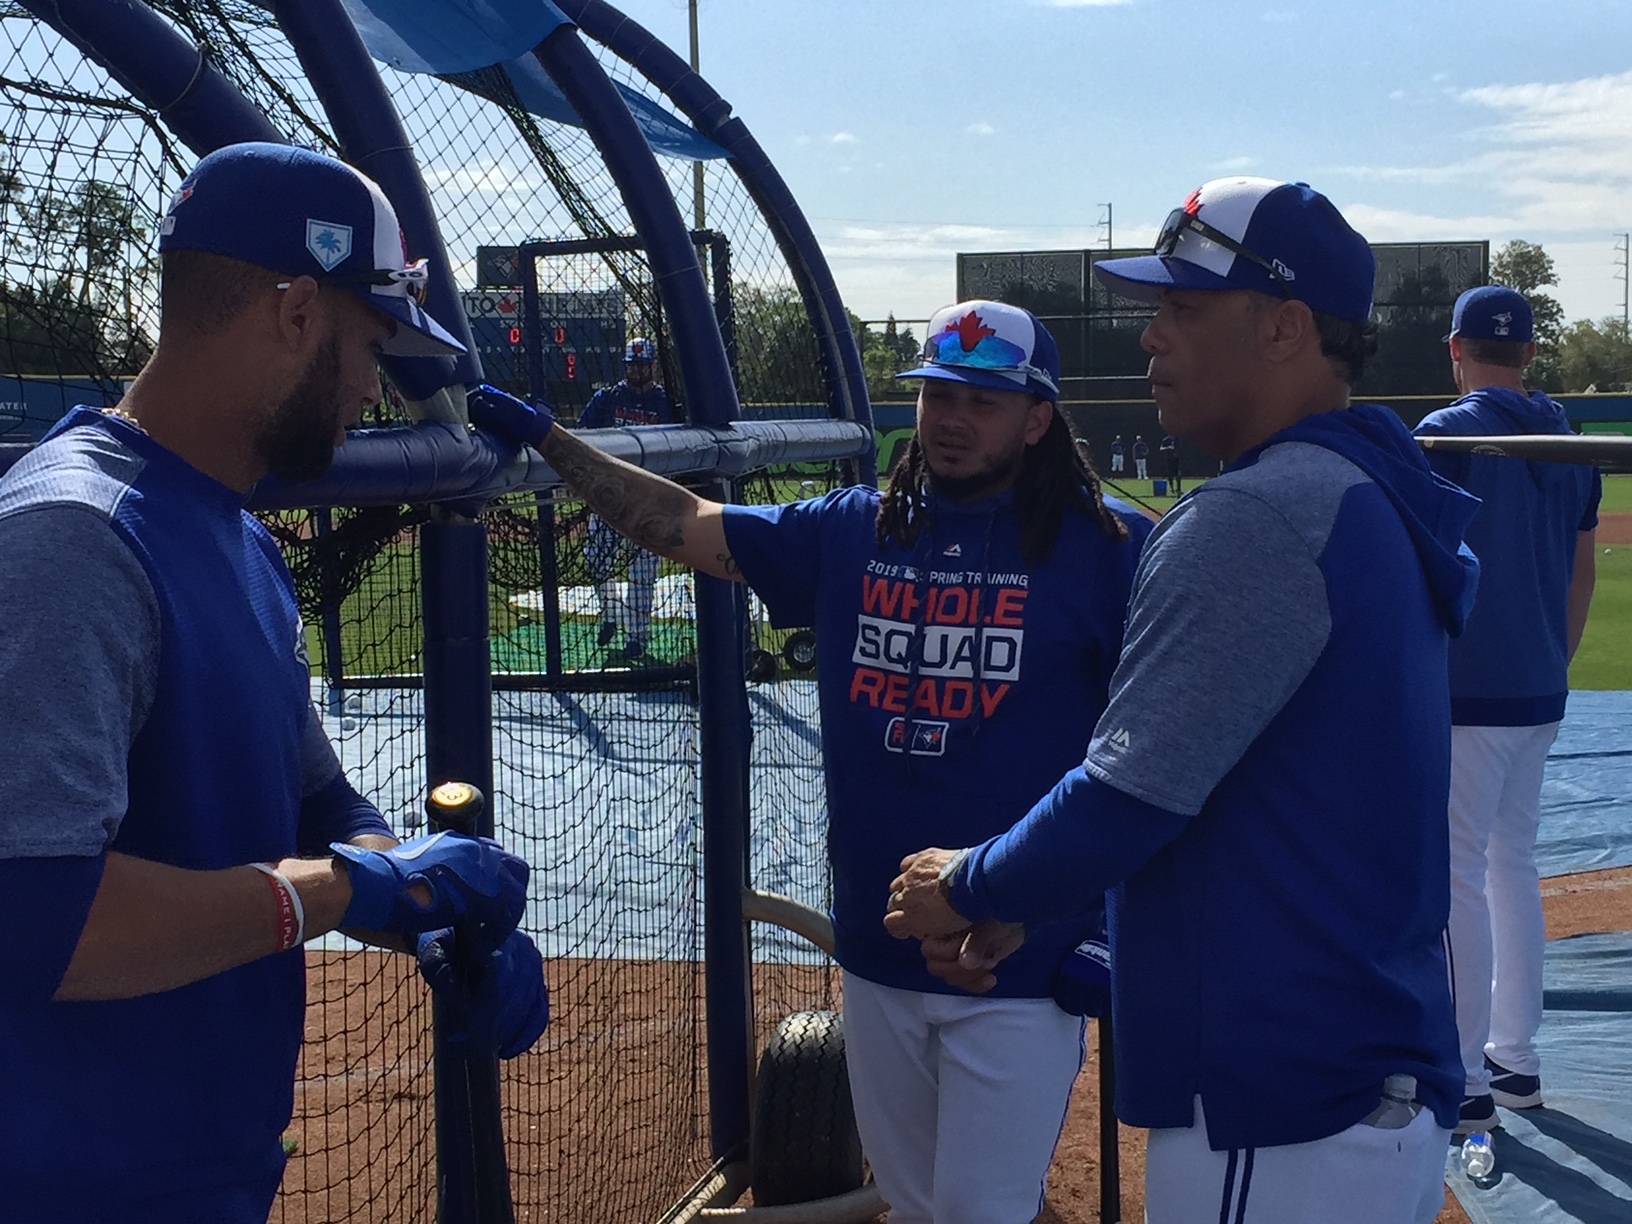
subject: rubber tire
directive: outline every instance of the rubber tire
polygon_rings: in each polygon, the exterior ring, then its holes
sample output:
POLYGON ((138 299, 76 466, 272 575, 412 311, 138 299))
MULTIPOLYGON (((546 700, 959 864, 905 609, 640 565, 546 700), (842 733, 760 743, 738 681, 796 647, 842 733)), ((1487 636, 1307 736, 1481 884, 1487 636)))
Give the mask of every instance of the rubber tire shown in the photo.
POLYGON ((763 649, 755 648, 748 652, 745 676, 748 683, 766 683, 775 681, 778 676, 778 667, 776 656, 763 649))
POLYGON ((863 1155, 850 1091, 844 1048, 842 1015, 836 1012, 814 1011, 791 1014, 778 1025, 761 1058, 750 1144, 751 1185, 756 1207, 815 1201, 859 1189, 864 1183, 863 1155))
POLYGON ((816 638, 814 633, 808 630, 800 630, 791 634, 784 643, 782 654, 784 659, 793 670, 800 672, 809 672, 816 667, 816 638))

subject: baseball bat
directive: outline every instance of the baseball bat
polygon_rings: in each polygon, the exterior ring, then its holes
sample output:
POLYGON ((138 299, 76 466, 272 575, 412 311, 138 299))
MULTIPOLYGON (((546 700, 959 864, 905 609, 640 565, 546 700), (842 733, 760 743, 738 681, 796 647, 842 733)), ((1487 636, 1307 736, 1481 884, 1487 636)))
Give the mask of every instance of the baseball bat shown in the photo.
MULTIPOLYGON (((439 1034, 434 1050, 438 1163, 438 1224, 514 1224, 503 1127, 497 1053, 466 1047, 462 1052, 449 1049, 439 1034)), ((451 780, 433 788, 426 803, 429 828, 474 835, 486 801, 478 787, 451 780)), ((480 968, 456 926, 455 968, 465 990, 471 991, 480 968)), ((447 1005, 433 998, 433 1023, 438 1034, 446 1032, 451 1018, 443 1014, 447 1005)))
POLYGON ((1428 435, 1417 438, 1422 447, 1431 450, 1563 463, 1599 465, 1632 465, 1632 436, 1604 434, 1544 434, 1538 435, 1465 436, 1428 435))

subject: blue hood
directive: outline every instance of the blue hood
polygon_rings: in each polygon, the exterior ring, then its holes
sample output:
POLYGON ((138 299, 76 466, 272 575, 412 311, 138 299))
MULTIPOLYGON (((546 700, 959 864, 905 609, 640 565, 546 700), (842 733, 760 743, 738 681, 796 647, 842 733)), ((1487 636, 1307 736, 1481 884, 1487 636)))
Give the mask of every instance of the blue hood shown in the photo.
MULTIPOLYGON (((1479 420, 1477 414, 1483 409, 1487 420, 1493 415, 1505 424, 1509 433, 1517 435, 1573 433, 1563 407, 1538 390, 1527 395, 1517 390, 1491 386, 1472 391, 1434 415, 1444 433, 1490 433, 1492 428, 1479 420), (1468 422, 1464 427, 1461 420, 1465 412, 1468 422)), ((1525 466, 1535 487, 1548 495, 1555 490, 1572 486, 1578 478, 1572 465, 1526 459, 1525 466)), ((1504 458, 1504 464, 1516 461, 1504 458)))
POLYGON ((1480 500, 1431 471, 1420 445, 1396 414, 1384 406, 1364 403, 1307 417, 1277 433, 1232 465, 1237 467, 1278 442, 1297 441, 1321 446, 1347 458, 1368 475, 1393 503, 1415 547, 1439 617, 1451 636, 1460 635, 1474 603, 1479 571, 1477 558, 1463 543, 1464 531, 1480 505, 1480 500))

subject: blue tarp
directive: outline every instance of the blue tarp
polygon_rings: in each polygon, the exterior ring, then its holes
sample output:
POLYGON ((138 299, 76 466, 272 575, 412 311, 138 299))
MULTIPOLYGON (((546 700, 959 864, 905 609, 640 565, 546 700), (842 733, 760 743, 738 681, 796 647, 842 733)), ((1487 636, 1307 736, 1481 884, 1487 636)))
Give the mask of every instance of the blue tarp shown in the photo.
POLYGON ((1570 694, 1566 715, 1549 757, 1543 787, 1537 858, 1543 876, 1632 865, 1632 691, 1577 691, 1570 694))
POLYGON ((1621 932, 1552 941, 1548 946, 1544 970, 1545 1010, 1539 1041, 1545 1107, 1522 1111, 1501 1110, 1502 1128, 1492 1135, 1497 1164, 1494 1178, 1477 1187, 1462 1174, 1459 1150, 1451 1147, 1446 1181, 1474 1224, 1607 1224, 1632 1220, 1632 933, 1621 932))
MULTIPOLYGON (((569 21, 545 0, 342 0, 372 58, 401 72, 455 76, 501 65, 523 106, 534 115, 572 126, 583 126, 576 112, 530 52, 550 33, 569 21)), ((615 81, 639 128, 654 152, 694 160, 724 159, 727 152, 639 91, 615 81)))

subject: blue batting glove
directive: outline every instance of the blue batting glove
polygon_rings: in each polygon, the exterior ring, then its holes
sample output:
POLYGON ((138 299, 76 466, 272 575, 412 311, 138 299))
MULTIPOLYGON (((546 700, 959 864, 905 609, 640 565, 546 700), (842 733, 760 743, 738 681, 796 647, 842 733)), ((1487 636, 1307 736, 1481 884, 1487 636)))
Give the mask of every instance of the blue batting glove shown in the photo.
POLYGON ((420 934, 416 945, 419 970, 434 993, 445 1002, 455 1030, 446 1036, 451 1043, 495 1050, 500 1058, 510 1059, 533 1047, 550 1020, 549 998, 541 954, 530 937, 520 930, 513 931, 500 947, 477 961, 474 967, 459 964, 456 932, 450 928, 420 934))
POLYGON ((351 874, 352 896, 340 926, 413 934, 462 923, 479 953, 497 948, 518 924, 525 905, 528 865, 490 839, 443 832, 408 840, 388 850, 368 850, 345 843, 332 843, 331 848, 351 874), (422 907, 409 893, 410 886, 422 883, 431 891, 431 901, 422 907))
POLYGON ((541 446, 555 422, 550 405, 541 401, 531 405, 487 383, 467 389, 467 413, 471 424, 519 445, 541 446))

